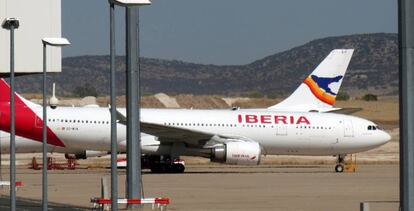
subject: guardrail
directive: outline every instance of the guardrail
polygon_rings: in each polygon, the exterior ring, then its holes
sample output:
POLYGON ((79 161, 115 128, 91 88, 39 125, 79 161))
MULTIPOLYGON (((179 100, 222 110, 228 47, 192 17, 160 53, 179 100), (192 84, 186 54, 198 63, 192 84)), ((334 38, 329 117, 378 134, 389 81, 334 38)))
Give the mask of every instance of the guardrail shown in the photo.
MULTIPOLYGON (((0 187, 9 186, 10 189, 10 181, 0 181, 0 187)), ((16 187, 16 191, 17 191, 19 187, 23 186, 23 183, 20 181, 16 181, 15 186, 16 187)))
MULTIPOLYGON (((118 205, 119 204, 152 204, 152 209, 158 208, 159 209, 163 211, 167 209, 166 208, 169 203, 169 198, 152 198, 132 199, 122 199, 122 198, 117 200, 118 205)), ((93 208, 96 209, 104 210, 105 209, 105 205, 109 205, 112 203, 112 199, 100 198, 91 198, 91 203, 93 203, 93 208)))

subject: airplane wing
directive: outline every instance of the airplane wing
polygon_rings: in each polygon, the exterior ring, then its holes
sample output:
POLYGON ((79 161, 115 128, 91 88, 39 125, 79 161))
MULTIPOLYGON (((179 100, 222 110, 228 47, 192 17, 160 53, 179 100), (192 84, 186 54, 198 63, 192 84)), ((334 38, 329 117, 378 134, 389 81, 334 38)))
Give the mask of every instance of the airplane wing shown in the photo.
MULTIPOLYGON (((183 142, 190 145, 207 147, 219 143, 235 142, 239 141, 246 142, 256 142, 246 137, 238 136, 230 136, 199 131, 190 129, 180 128, 159 124, 150 123, 141 121, 140 125, 141 127, 141 132, 158 137, 158 141, 166 143, 171 142, 169 143, 178 142, 183 142)), ((127 121, 125 115, 118 111, 117 112, 117 119, 118 123, 126 125, 127 121)))
POLYGON ((203 146, 216 135, 203 132, 168 126, 156 124, 151 123, 141 122, 141 132, 152 135, 158 137, 159 142, 175 142, 180 139, 180 142, 184 142, 191 145, 203 146))
POLYGON ((237 142, 256 142, 246 137, 238 136, 230 136, 218 134, 208 133, 190 129, 180 128, 176 128, 176 127, 157 124, 144 122, 141 122, 141 132, 152 135, 158 137, 158 141, 163 142, 183 142, 190 145, 197 146, 211 146, 218 143, 237 142))
MULTIPOLYGON (((178 141, 186 143, 190 145, 205 146, 208 141, 213 140, 211 139, 217 135, 193 130, 184 129, 182 128, 178 128, 171 126, 167 126, 153 123, 141 122, 140 124, 142 132, 151 135, 156 136, 160 142, 176 142, 178 141)), ((126 116, 117 110, 117 119, 118 123, 126 125, 127 124, 127 120, 126 116)))

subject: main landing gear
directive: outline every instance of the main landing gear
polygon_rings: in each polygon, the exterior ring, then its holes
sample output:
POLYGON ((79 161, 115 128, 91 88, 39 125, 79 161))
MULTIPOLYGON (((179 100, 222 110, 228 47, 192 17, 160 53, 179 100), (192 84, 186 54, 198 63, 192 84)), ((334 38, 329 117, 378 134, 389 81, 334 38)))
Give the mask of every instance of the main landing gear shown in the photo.
POLYGON ((342 173, 344 170, 345 164, 344 160, 346 156, 347 155, 337 155, 337 163, 335 167, 335 172, 340 173, 342 173))
POLYGON ((160 155, 144 155, 143 157, 142 155, 143 168, 147 168, 151 170, 151 172, 156 173, 183 173, 185 169, 185 163, 184 161, 177 158, 178 159, 173 159, 172 160, 170 156, 163 155, 159 156, 160 155))

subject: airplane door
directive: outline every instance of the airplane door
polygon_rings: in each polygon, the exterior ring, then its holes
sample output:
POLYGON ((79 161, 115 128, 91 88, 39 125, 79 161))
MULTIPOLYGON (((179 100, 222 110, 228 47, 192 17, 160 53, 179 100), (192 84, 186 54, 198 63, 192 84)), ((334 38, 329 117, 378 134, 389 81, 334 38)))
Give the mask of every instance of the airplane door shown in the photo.
POLYGON ((276 126, 277 133, 275 133, 279 136, 286 136, 287 134, 287 125, 281 124, 280 124, 276 126))
POLYGON ((353 125, 351 120, 343 120, 344 126, 344 137, 353 137, 354 135, 353 125))
POLYGON ((43 127, 43 123, 41 119, 36 115, 35 116, 35 128, 42 128, 43 127))

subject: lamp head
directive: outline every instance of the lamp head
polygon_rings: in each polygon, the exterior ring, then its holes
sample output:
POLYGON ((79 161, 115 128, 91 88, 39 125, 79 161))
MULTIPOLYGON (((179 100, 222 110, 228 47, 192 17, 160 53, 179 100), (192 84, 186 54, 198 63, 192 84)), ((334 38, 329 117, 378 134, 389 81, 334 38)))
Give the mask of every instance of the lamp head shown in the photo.
POLYGON ((131 6, 141 6, 150 5, 151 3, 151 1, 149 0, 109 0, 110 3, 115 4, 117 5, 126 7, 131 6))
POLYGON ((43 44, 46 45, 61 47, 65 46, 70 45, 70 42, 65 38, 59 38, 45 37, 47 38, 43 38, 42 41, 43 44))
POLYGON ((19 20, 16 18, 7 18, 3 21, 2 26, 3 28, 8 29, 10 30, 12 26, 15 30, 16 29, 19 27, 19 20))

